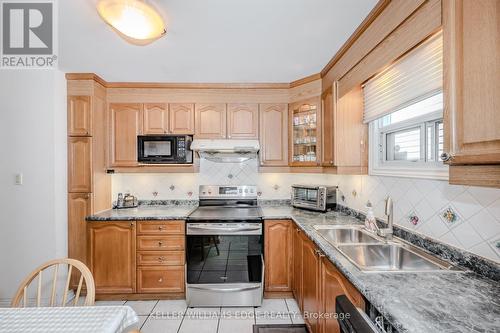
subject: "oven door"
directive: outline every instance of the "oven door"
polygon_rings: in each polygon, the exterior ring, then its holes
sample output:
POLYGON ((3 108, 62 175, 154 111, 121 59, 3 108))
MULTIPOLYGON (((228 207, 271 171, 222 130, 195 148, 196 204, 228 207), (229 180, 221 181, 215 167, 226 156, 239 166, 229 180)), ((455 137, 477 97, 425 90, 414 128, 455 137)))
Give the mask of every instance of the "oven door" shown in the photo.
POLYGON ((177 150, 177 136, 138 136, 138 162, 147 163, 159 163, 178 163, 177 150))
POLYGON ((186 297, 189 306, 261 306, 263 291, 264 270, 262 222, 237 222, 198 222, 194 223, 188 222, 186 228, 186 253, 187 257, 186 272, 186 297))

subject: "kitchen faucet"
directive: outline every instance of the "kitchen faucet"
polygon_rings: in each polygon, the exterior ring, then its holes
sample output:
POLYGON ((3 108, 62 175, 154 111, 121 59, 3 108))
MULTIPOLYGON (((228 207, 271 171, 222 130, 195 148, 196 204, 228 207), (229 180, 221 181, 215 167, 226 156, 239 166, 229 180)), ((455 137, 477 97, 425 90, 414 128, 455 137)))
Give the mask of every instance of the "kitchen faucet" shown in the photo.
POLYGON ((387 221, 388 225, 387 228, 377 228, 377 234, 382 237, 383 237, 387 240, 392 240, 393 232, 393 202, 392 197, 388 196, 385 201, 385 215, 387 215, 387 221))

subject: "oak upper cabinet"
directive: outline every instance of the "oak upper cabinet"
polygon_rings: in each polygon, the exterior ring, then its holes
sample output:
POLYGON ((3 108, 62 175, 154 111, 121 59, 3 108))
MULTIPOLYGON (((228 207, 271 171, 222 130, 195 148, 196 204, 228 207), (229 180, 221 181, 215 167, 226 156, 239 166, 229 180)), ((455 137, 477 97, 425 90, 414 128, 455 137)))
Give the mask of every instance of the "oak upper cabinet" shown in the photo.
POLYGON ((88 222, 88 254, 89 266, 94 278, 97 294, 105 294, 134 293, 136 289, 136 226, 134 222, 119 221, 121 222, 88 222))
POLYGON ((322 138, 321 161, 321 165, 327 167, 334 166, 334 141, 334 106, 333 87, 325 91, 322 95, 321 101, 322 121, 322 138))
POLYGON ((496 0, 444 0, 443 4, 444 70, 444 94, 445 98, 444 125, 444 147, 446 163, 450 165, 450 183, 500 187, 500 44, 500 2, 496 0))
POLYGON ((91 96, 68 96, 67 104, 68 112, 68 136, 92 136, 92 121, 91 96))
MULTIPOLYGON (((365 305, 363 296, 359 292, 337 269, 328 259, 322 257, 321 266, 321 280, 320 307, 320 313, 332 314, 336 313, 336 304, 335 306, 336 297, 342 295, 346 295, 355 306, 364 310, 365 305)), ((324 333, 339 333, 340 329, 336 318, 333 316, 323 316, 319 323, 320 328, 319 332, 324 333)))
POLYGON ((293 233, 293 223, 289 220, 268 220, 264 221, 265 245, 264 251, 265 255, 265 291, 270 292, 277 291, 284 292, 288 292, 292 290, 292 267, 293 243, 292 239, 293 233))
POLYGON ((258 131, 259 123, 258 119, 259 115, 259 111, 258 104, 250 103, 241 103, 237 104, 233 103, 227 105, 227 123, 228 130, 227 137, 231 139, 258 139, 258 131))
MULTIPOLYGON (((302 305, 304 313, 320 313, 321 306, 320 302, 320 264, 322 255, 311 240, 307 239, 303 241, 302 252, 302 305)), ((311 333, 319 333, 319 327, 320 323, 318 318, 314 316, 310 316, 304 320, 309 328, 311 333)))
POLYGON ((144 134, 148 135, 153 134, 164 134, 168 133, 169 128, 169 124, 168 108, 167 104, 163 103, 156 103, 154 104, 151 103, 143 105, 143 120, 144 134))
POLYGON ((211 139, 222 139, 226 137, 226 104, 219 103, 217 104, 195 104, 195 132, 196 138, 211 139))
POLYGON ((295 103, 290 105, 289 116, 289 146, 290 154, 289 152, 290 165, 295 166, 316 166, 320 164, 321 130, 321 105, 319 97, 295 103))
POLYGON ((194 134, 195 130, 195 119, 194 104, 184 103, 170 103, 169 106, 169 132, 172 134, 194 134))
POLYGON ((91 169, 92 161, 92 141, 91 137, 68 137, 68 192, 84 193, 92 192, 92 173, 91 169))
POLYGON ((303 272, 302 263, 302 254, 303 245, 305 238, 302 231, 298 227, 294 225, 293 230, 292 243, 293 241, 293 261, 292 270, 293 274, 292 281, 292 288, 293 294, 301 310, 303 309, 302 298, 302 270, 303 272))
MULTIPOLYGON (((334 146, 334 163, 339 174, 367 174, 368 170, 368 146, 367 142, 368 132, 368 126, 363 123, 363 112, 364 112, 362 87, 360 86, 354 88, 339 99, 332 102, 337 104, 333 105, 334 115, 334 136, 335 134, 334 146)), ((335 96, 336 84, 334 84, 333 91, 333 96, 335 96)))
POLYGON ((288 166, 288 104, 260 104, 259 109, 259 114, 260 128, 259 130, 261 149, 259 154, 260 156, 262 166, 288 166))
POLYGON ((119 103, 114 104, 110 104, 111 132, 111 148, 110 155, 111 166, 133 166, 137 165, 137 136, 142 134, 142 125, 143 121, 142 116, 142 104, 134 103, 125 104, 119 103))

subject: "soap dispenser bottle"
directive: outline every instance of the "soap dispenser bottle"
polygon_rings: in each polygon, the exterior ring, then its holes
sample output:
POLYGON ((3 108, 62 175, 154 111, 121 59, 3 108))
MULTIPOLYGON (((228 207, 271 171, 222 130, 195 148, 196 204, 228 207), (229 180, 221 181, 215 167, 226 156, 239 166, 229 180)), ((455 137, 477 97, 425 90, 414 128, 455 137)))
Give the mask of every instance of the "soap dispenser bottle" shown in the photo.
POLYGON ((376 219, 373 211, 373 207, 370 201, 369 200, 366 204, 367 211, 365 221, 365 227, 366 229, 371 231, 375 231, 376 221, 376 219))

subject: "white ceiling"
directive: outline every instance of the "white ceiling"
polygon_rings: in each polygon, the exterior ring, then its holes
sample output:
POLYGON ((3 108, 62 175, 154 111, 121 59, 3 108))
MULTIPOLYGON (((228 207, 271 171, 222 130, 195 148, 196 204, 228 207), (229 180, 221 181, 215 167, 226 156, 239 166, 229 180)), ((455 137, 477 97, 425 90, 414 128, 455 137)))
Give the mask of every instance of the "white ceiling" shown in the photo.
POLYGON ((59 64, 62 71, 69 72, 95 72, 108 81, 181 82, 289 82, 319 72, 359 25, 376 3, 376 0, 149 0, 162 12, 167 24, 167 36, 147 46, 136 46, 128 44, 109 28, 100 18, 95 9, 96 0, 60 0, 59 5, 59 64))

